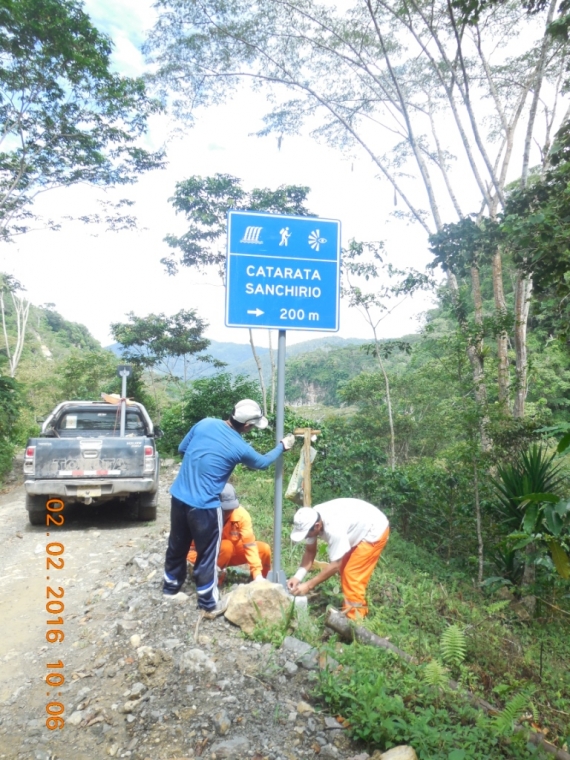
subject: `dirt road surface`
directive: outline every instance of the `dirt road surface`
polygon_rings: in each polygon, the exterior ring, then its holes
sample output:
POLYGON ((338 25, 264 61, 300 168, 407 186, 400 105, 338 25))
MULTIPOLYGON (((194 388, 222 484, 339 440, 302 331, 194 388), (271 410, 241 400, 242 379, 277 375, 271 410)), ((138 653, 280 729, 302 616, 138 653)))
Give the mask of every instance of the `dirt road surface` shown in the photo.
POLYGON ((21 485, 0 496, 0 753, 7 760, 105 760, 109 757, 128 757, 134 760, 243 759, 264 760, 298 760, 315 757, 363 760, 369 756, 352 745, 335 719, 317 712, 309 702, 316 673, 298 665, 298 654, 245 640, 238 629, 223 618, 204 622, 195 640, 196 599, 191 579, 184 588, 190 598, 181 604, 164 600, 161 590, 162 572, 169 525, 168 489, 174 473, 164 472, 159 513, 156 523, 133 522, 122 505, 65 508, 63 526, 37 527, 28 524, 21 485), (45 640, 47 632, 62 630, 66 636, 62 642, 45 640), (52 731, 45 725, 51 717, 52 731), (58 728, 59 716, 66 722, 58 728))

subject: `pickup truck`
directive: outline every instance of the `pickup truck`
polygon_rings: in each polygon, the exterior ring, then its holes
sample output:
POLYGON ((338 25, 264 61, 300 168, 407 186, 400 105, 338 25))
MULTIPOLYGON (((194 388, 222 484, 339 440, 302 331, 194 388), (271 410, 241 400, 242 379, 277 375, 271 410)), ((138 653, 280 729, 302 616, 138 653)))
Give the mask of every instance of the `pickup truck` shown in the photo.
POLYGON ((125 416, 121 426, 121 405, 102 401, 66 401, 58 405, 43 423, 40 437, 29 439, 25 450, 24 467, 26 502, 30 524, 35 525, 46 524, 46 502, 51 498, 61 499, 65 504, 77 502, 89 505, 114 500, 127 500, 134 509, 134 516, 140 520, 156 520, 159 480, 159 458, 154 440, 160 435, 142 404, 129 401, 123 412, 125 416))

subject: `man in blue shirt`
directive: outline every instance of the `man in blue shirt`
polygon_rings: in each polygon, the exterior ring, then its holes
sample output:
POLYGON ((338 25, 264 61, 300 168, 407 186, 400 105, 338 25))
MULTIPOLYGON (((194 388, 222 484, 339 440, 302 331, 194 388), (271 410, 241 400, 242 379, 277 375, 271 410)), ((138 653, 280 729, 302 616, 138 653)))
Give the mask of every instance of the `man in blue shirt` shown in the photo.
POLYGON ((220 495, 230 475, 237 464, 242 463, 253 469, 266 469, 284 452, 293 447, 296 438, 290 433, 269 454, 260 455, 240 437, 255 427, 263 429, 269 425, 258 404, 254 400, 246 399, 237 403, 227 421, 207 417, 193 426, 179 446, 183 458, 179 473, 171 487, 171 527, 165 563, 163 592, 168 598, 177 595, 185 580, 187 569, 186 560, 190 545, 194 541, 197 553, 193 574, 196 584, 199 606, 205 617, 214 617, 223 610, 218 603, 217 560, 223 525, 220 495))

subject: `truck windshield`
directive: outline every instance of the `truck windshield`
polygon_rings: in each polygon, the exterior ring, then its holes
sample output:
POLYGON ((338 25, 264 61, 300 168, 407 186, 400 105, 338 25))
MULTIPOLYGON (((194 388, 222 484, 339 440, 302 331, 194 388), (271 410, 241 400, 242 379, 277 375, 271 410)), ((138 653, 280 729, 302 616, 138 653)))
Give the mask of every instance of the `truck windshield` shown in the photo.
MULTIPOLYGON (((78 434, 74 431, 91 432, 99 434, 118 435, 120 430, 120 408, 107 410, 86 410, 76 409, 67 411, 59 420, 58 429, 62 434, 78 434)), ((136 410, 127 410, 126 415, 125 431, 126 435, 145 435, 145 429, 143 421, 136 410)))

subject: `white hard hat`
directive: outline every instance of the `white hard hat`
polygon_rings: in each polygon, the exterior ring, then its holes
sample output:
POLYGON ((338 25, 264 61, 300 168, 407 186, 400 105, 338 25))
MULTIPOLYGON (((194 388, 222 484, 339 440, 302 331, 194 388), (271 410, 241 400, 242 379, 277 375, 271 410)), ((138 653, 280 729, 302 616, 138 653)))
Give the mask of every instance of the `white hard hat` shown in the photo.
POLYGON ((231 511, 239 507, 239 501, 236 494, 234 487, 230 483, 226 483, 220 495, 221 506, 223 510, 231 511))
POLYGON ((306 538, 308 533, 317 521, 319 515, 316 509, 309 507, 302 507, 295 513, 293 525, 293 530, 291 534, 291 541, 298 542, 306 538))
POLYGON ((264 417, 261 409, 258 403, 250 399, 245 399, 240 401, 236 404, 232 413, 232 417, 238 422, 244 424, 251 424, 260 429, 265 429, 268 425, 268 421, 266 417, 264 417))

